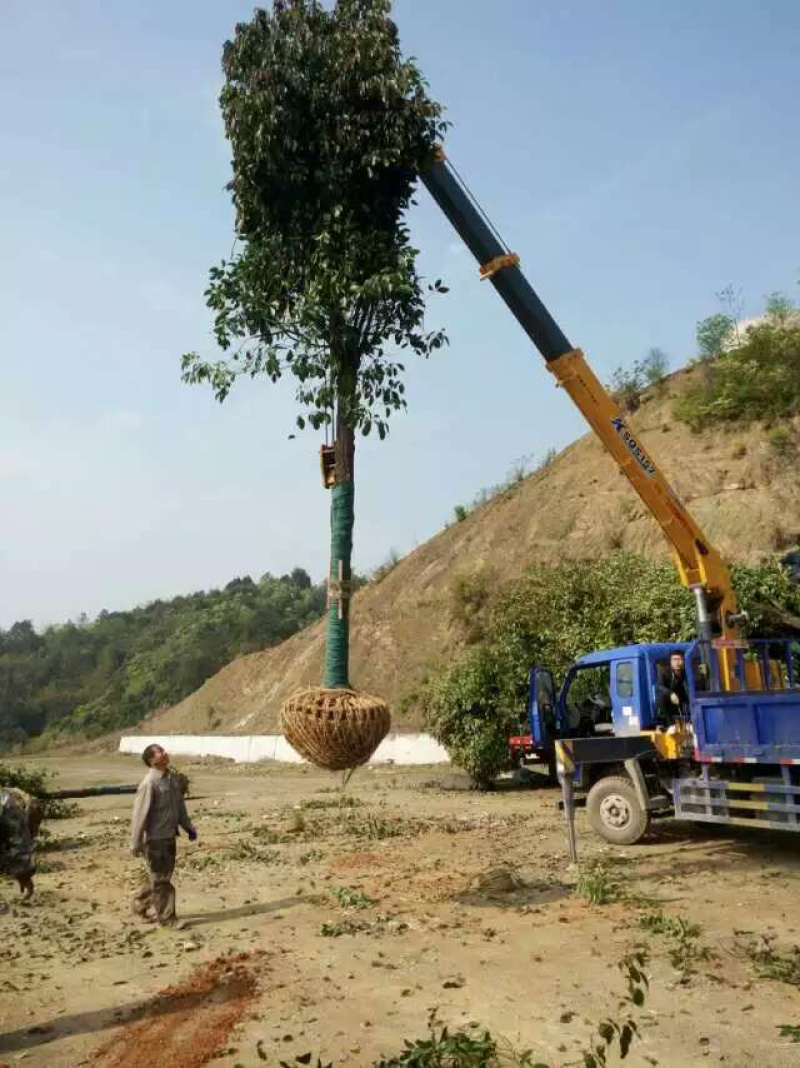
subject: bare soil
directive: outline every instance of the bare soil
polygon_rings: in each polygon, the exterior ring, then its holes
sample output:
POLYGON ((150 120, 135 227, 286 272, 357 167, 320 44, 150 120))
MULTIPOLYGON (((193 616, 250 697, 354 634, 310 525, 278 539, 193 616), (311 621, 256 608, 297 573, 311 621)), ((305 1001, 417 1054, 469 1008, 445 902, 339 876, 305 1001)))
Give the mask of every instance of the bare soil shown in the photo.
MULTIPOLYGON (((53 839, 41 852, 36 894, 30 907, 20 904, 13 882, 0 883, 0 1065, 134 1067, 155 1062, 173 1068, 274 1065, 309 1052, 341 1065, 367 1066, 427 1033, 429 1016, 453 1028, 477 1023, 555 1068, 580 1062, 593 1028, 606 1017, 617 1018, 625 985, 617 963, 635 945, 649 951, 650 992, 638 1016, 641 1035, 625 1064, 786 1068, 800 1064, 800 1045, 779 1028, 800 1023, 800 971, 797 893, 800 847, 798 836, 704 829, 670 821, 655 825, 651 839, 635 848, 610 848, 591 835, 581 813, 578 826, 582 871, 601 863, 592 885, 604 893, 606 904, 590 904, 566 862, 556 790, 503 788, 489 795, 471 792, 451 769, 370 769, 357 773, 340 804, 336 777, 303 766, 236 766, 219 761, 180 765, 192 778, 190 805, 201 837, 196 846, 181 840, 176 881, 185 930, 159 929, 133 919, 127 897, 142 876, 141 862, 126 854, 131 797, 82 800, 80 816, 46 825, 53 839)), ((132 758, 96 755, 35 760, 57 772, 60 787, 138 781, 143 766, 132 758)))

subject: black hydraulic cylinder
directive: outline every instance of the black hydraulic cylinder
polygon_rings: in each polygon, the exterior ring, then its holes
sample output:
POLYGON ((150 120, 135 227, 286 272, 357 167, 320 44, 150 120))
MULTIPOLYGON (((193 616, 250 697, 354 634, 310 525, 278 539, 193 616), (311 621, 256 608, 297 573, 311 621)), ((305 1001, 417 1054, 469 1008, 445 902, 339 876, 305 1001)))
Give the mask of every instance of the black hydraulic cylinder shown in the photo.
MULTIPOLYGON (((444 159, 436 159, 421 173, 421 180, 481 266, 502 255, 507 251, 494 234, 452 173, 444 159)), ((546 361, 551 362, 574 348, 517 266, 498 270, 490 281, 546 361)))

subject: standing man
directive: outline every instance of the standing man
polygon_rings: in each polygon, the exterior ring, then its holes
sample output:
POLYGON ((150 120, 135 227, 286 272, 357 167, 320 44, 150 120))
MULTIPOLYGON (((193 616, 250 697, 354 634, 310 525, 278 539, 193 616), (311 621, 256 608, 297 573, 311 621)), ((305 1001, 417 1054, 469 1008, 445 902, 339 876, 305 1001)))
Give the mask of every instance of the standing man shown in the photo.
POLYGON ((24 899, 29 900, 34 893, 33 875, 35 871, 33 860, 33 841, 29 826, 27 815, 15 795, 16 791, 9 789, 0 789, 0 870, 14 877, 17 881, 24 899))
POLYGON ((669 671, 657 686, 658 706, 658 723, 664 726, 669 726, 680 716, 686 716, 688 712, 689 702, 686 679, 684 654, 677 650, 671 654, 669 671))
POLYGON ((149 873, 149 884, 133 896, 132 905, 133 914, 149 919, 147 910, 152 906, 155 914, 154 920, 165 926, 176 926, 175 889, 171 882, 176 860, 176 839, 179 827, 184 829, 190 841, 196 841, 197 833, 189 817, 179 782, 169 767, 170 759, 166 751, 156 743, 145 747, 142 757, 149 770, 139 786, 133 809, 130 852, 134 855, 145 855, 149 873))

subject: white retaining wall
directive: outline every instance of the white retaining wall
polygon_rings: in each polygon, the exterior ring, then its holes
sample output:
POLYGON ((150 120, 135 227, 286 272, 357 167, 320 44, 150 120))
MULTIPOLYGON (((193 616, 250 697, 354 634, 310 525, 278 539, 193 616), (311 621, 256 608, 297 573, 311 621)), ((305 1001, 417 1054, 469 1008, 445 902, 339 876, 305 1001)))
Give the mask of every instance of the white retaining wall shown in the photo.
MULTIPOLYGON (((175 756, 216 756, 233 759, 238 762, 253 762, 264 759, 294 763, 303 762, 303 758, 293 749, 282 735, 272 736, 247 735, 241 736, 203 735, 136 735, 121 737, 119 748, 120 753, 140 754, 147 745, 155 743, 162 746, 175 756)), ((390 733, 383 741, 371 759, 370 764, 394 763, 407 765, 448 763, 447 751, 428 734, 398 734, 390 733)))

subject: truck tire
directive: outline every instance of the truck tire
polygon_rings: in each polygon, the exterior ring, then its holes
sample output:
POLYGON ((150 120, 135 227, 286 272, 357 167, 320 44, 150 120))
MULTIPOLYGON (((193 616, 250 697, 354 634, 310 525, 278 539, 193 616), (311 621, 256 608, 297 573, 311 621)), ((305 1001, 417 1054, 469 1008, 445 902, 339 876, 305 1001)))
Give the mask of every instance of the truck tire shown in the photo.
POLYGON ((649 828, 649 813, 642 808, 633 784, 626 776, 607 776, 597 781, 588 793, 586 807, 589 821, 593 830, 610 843, 618 845, 631 845, 640 841, 649 828))

